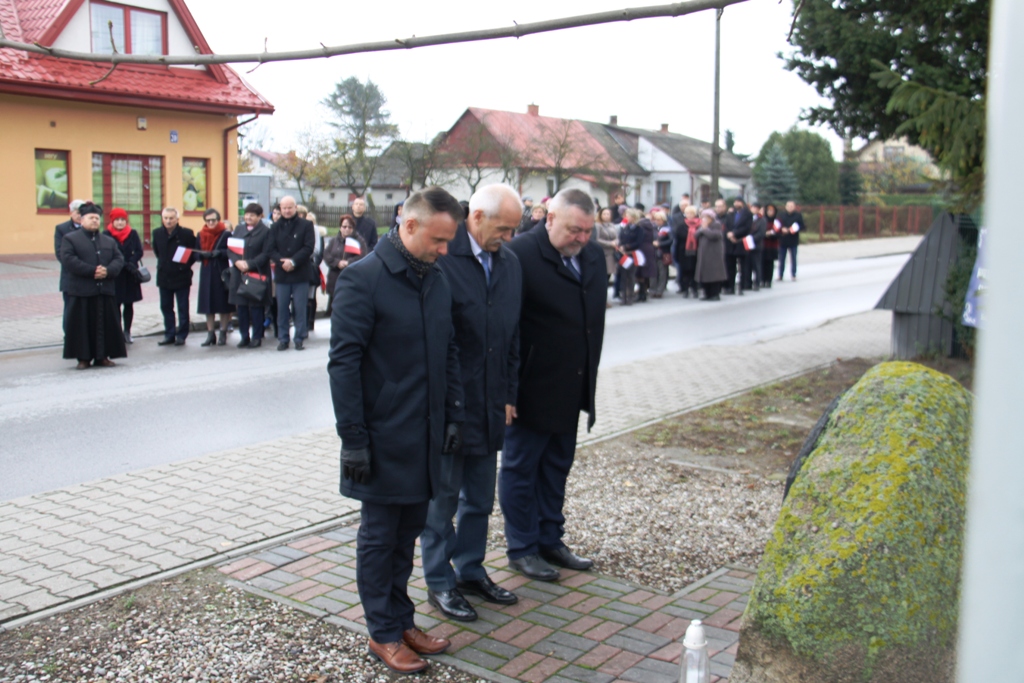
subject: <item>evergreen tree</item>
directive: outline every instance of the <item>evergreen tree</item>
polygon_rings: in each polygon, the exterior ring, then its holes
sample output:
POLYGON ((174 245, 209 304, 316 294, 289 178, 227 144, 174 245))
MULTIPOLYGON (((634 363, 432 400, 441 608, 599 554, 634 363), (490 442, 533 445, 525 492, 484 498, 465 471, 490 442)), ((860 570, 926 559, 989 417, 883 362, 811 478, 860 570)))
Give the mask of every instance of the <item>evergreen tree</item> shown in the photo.
POLYGON ((848 206, 852 206, 859 205, 863 189, 863 179, 859 171, 857 162, 850 160, 846 160, 840 165, 838 186, 841 204, 848 206))
POLYGON ((784 133, 773 132, 762 146, 755 163, 763 163, 767 152, 775 143, 779 144, 797 181, 797 192, 789 198, 804 204, 835 204, 839 203, 838 180, 838 165, 832 154, 831 147, 827 140, 816 133, 794 127, 784 133))
POLYGON ((798 195, 798 183, 784 152, 781 143, 776 141, 763 152, 763 161, 758 162, 753 171, 754 180, 757 190, 758 197, 762 204, 773 203, 780 207, 787 201, 795 199, 798 195))

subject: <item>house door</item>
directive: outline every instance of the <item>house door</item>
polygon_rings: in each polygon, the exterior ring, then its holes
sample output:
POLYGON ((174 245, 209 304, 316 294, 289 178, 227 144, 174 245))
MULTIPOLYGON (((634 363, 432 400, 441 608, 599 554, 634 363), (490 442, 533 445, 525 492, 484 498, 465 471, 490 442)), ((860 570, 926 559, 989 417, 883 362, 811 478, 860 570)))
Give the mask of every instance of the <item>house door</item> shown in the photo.
POLYGON ((161 225, 160 215, 163 205, 163 157, 93 153, 93 197, 102 203, 105 213, 116 207, 124 208, 129 215, 129 223, 140 235, 145 245, 150 245, 151 230, 161 225))

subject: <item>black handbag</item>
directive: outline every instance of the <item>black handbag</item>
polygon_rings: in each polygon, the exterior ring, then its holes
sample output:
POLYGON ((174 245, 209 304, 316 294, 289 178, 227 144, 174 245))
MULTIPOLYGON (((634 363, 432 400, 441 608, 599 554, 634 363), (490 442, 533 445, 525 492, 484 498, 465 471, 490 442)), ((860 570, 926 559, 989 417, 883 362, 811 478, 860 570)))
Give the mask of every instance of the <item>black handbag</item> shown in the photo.
POLYGON ((231 275, 231 267, 221 270, 221 280, 224 287, 228 287, 230 283, 231 275))
POLYGON ((149 282, 152 278, 150 271, 143 264, 141 260, 140 260, 137 267, 135 271, 135 276, 140 283, 145 283, 149 282))
POLYGON ((258 303, 263 301, 267 290, 268 278, 258 273, 250 272, 243 274, 237 290, 237 294, 258 303))

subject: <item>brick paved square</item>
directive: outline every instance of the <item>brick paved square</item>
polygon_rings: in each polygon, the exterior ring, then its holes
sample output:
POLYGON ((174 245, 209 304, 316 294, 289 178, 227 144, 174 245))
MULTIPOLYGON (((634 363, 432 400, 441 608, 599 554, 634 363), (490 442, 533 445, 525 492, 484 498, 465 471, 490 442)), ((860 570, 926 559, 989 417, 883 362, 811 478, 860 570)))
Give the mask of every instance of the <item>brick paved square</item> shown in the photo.
POLYGON ((283 596, 288 597, 314 587, 323 585, 315 581, 309 579, 305 579, 295 583, 291 584, 277 590, 276 593, 283 596))
POLYGON ((725 629, 737 632, 741 629, 743 618, 742 614, 724 627, 725 629))
POLYGON ((649 655, 651 658, 669 662, 678 662, 682 652, 683 647, 681 642, 673 642, 654 652, 649 655))
POLYGON ((236 571, 230 574, 235 580, 245 581, 274 570, 274 566, 268 563, 261 561, 236 571))
POLYGON ((625 628, 625 625, 612 621, 604 621, 599 625, 583 634, 586 638, 597 641, 603 641, 625 628))
POLYGON ((615 678, 614 676, 590 669, 573 665, 569 665, 558 672, 557 678, 561 678, 564 680, 575 681, 579 683, 611 683, 615 678))
POLYGON ((601 580, 597 580, 579 587, 578 590, 585 593, 606 598, 610 600, 618 600, 624 593, 617 590, 607 588, 601 584, 601 580))
POLYGON ((567 665, 567 662, 551 657, 544 659, 534 666, 518 676, 519 679, 532 683, 540 683, 556 673, 567 665))
POLYGON ((231 574, 236 571, 238 571, 259 562, 259 560, 254 557, 245 557, 225 565, 219 566, 218 570, 225 574, 231 574))
POLYGON ((608 598, 597 596, 592 596, 572 606, 571 609, 584 614, 587 614, 603 606, 609 602, 608 598))
POLYGON ((362 618, 364 614, 363 606, 361 604, 357 604, 352 607, 340 613, 339 616, 350 621, 355 621, 362 618))
POLYGON ((702 620, 704 624, 711 626, 723 628, 743 613, 726 608, 721 609, 702 620))
POLYGON ((707 588, 700 588, 692 592, 686 593, 683 597, 687 600, 695 602, 702 602, 716 594, 717 591, 707 588))
POLYGON ((620 600, 626 603, 635 605, 640 604, 649 599, 656 596, 655 594, 645 590, 638 590, 621 597, 620 600))
POLYGON ((660 609, 666 605, 670 604, 673 600, 671 596, 659 595, 655 595, 655 596, 639 604, 646 609, 656 610, 660 609))
POLYGON ((307 604, 323 610, 331 614, 337 614, 349 608, 349 605, 336 601, 321 595, 322 596, 315 597, 307 601, 307 604))
POLYGON ((571 588, 577 588, 596 580, 595 576, 584 573, 580 573, 576 575, 562 580, 561 579, 560 584, 571 588))
POLYGON ((512 645, 519 648, 526 649, 531 647, 548 636, 553 632, 550 628, 540 625, 534 625, 529 628, 517 636, 507 641, 512 645))
POLYGON ((536 610, 522 615, 522 619, 532 622, 536 624, 540 624, 556 630, 560 629, 568 623, 568 620, 562 619, 542 613, 536 610))
POLYGON ((435 637, 447 638, 452 634, 459 631, 459 627, 449 623, 441 623, 427 631, 428 634, 435 637))
POLYGON ((487 669, 494 670, 505 664, 506 659, 487 653, 477 649, 473 646, 461 648, 458 652, 458 658, 472 663, 487 669))
POLYGON ((496 581, 499 585, 507 590, 515 592, 519 588, 527 583, 529 583, 530 579, 522 575, 514 575, 502 581, 496 581))
POLYGON ((520 597, 517 603, 499 608, 503 614, 513 617, 518 617, 525 613, 538 607, 543 603, 524 597, 520 597))
POLYGON ((534 580, 529 583, 529 588, 547 593, 553 596, 561 596, 570 592, 570 589, 562 586, 555 582, 541 581, 534 580))
POLYGON ((517 636, 533 627, 532 623, 516 619, 495 630, 489 634, 491 638, 503 642, 509 642, 517 636))
POLYGON ((460 631, 449 638, 451 644, 447 652, 450 653, 454 653, 480 639, 481 635, 467 631, 460 631))
POLYGON ((602 643, 575 661, 577 665, 592 668, 597 668, 613 656, 620 654, 623 650, 602 643))
POLYGON ((497 670, 497 673, 512 677, 518 677, 524 670, 528 669, 544 659, 544 656, 533 652, 525 652, 513 658, 506 664, 497 670))
POLYGON ((740 594, 733 592, 727 591, 723 591, 703 601, 704 602, 710 605, 723 606, 733 601, 740 594))
POLYGON ((512 621, 514 617, 505 613, 496 611, 490 608, 490 603, 486 603, 480 604, 479 602, 475 605, 475 609, 480 619, 490 622, 498 626, 502 626, 512 621))
POLYGON ((635 665, 638 662, 643 660, 645 656, 628 651, 620 651, 617 655, 613 656, 602 665, 598 667, 598 671, 609 674, 614 676, 618 676, 635 665))
POLYGON ((652 659, 643 659, 633 667, 619 675, 621 679, 638 683, 677 683, 679 678, 679 665, 652 659))
POLYGON ((570 633, 579 635, 601 624, 607 623, 601 619, 594 616, 587 615, 579 618, 563 627, 563 631, 570 633))
POLYGON ((599 617, 603 619, 610 620, 627 626, 635 623, 640 620, 640 617, 604 607, 592 611, 593 616, 599 617))
POLYGON ((586 594, 578 592, 572 592, 551 601, 552 605, 565 608, 569 608, 589 598, 586 594))
POLYGON ((318 584, 290 596, 295 601, 305 602, 313 598, 329 592, 333 589, 330 585, 322 584, 318 584))
POLYGON ((484 637, 473 643, 473 648, 502 658, 505 660, 509 660, 521 654, 522 650, 509 644, 488 638, 484 637))
POLYGON ((547 604, 539 606, 536 610, 536 612, 552 616, 567 622, 575 621, 579 618, 579 614, 577 612, 557 606, 547 604))
POLYGON ((636 623, 635 628, 652 633, 655 633, 674 619, 671 615, 660 613, 654 613, 636 623))

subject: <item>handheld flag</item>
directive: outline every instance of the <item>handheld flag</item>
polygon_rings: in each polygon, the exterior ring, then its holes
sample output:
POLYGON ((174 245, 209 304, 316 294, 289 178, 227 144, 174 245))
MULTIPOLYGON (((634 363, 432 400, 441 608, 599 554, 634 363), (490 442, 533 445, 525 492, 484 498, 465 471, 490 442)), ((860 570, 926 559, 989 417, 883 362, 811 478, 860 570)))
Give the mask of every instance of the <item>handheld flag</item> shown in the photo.
POLYGON ((361 255, 361 247, 359 242, 357 238, 351 237, 345 238, 345 247, 344 252, 348 254, 361 255))
POLYGON ((172 258, 172 262, 187 264, 191 258, 193 250, 182 246, 178 246, 172 258))

